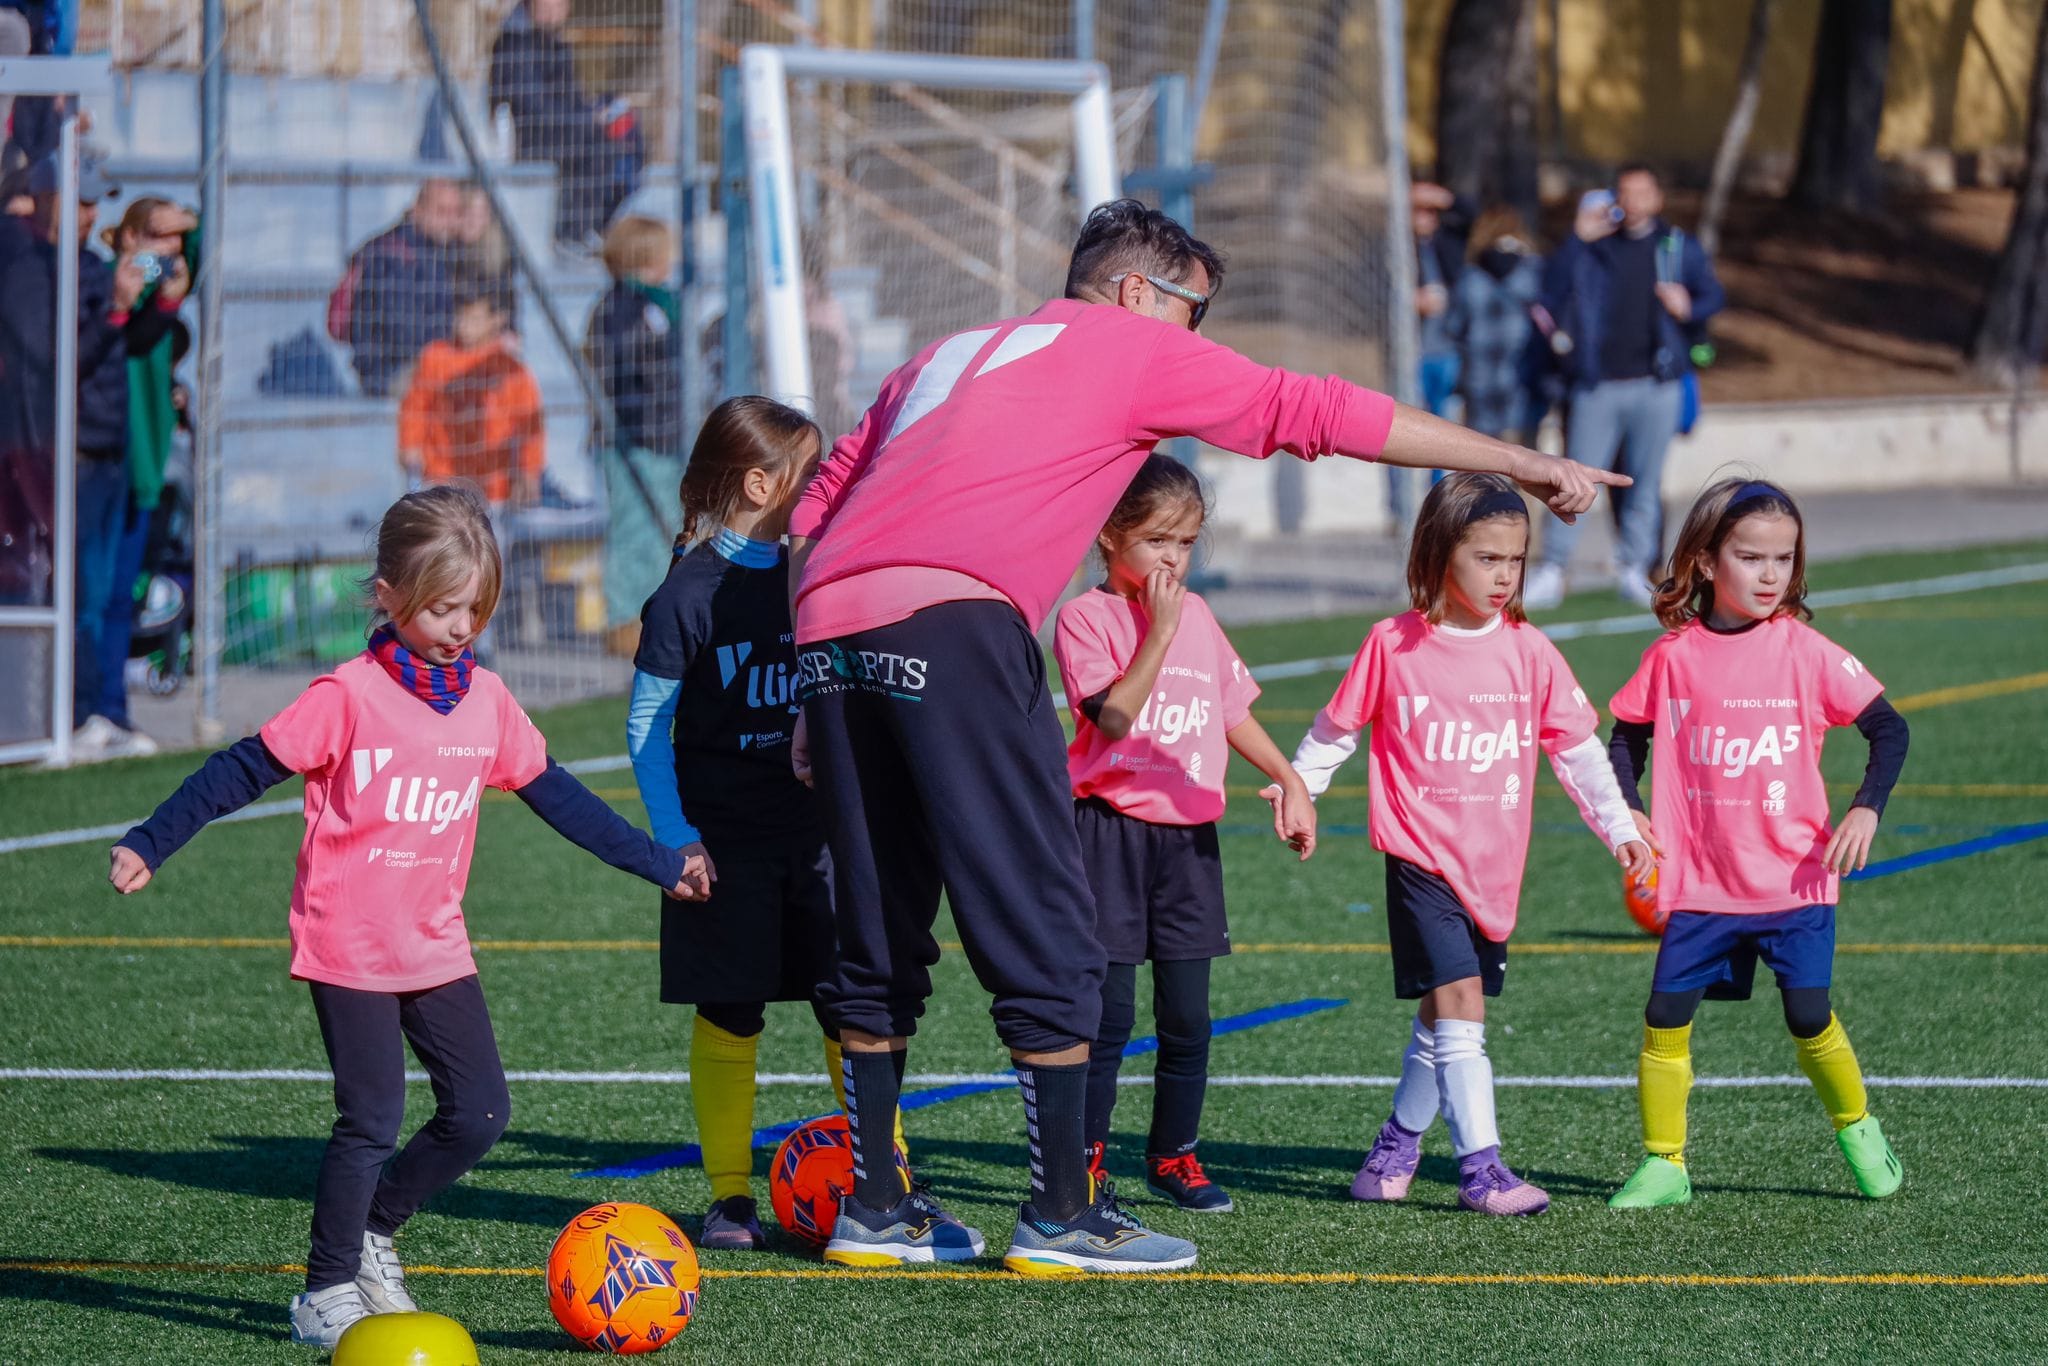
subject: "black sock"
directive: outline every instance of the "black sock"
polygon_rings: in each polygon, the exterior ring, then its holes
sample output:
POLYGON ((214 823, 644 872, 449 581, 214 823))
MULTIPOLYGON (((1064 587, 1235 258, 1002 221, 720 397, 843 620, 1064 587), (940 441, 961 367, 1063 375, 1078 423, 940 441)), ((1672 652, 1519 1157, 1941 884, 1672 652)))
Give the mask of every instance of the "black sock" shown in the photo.
POLYGON ((1147 1157, 1173 1157, 1195 1148, 1207 1082, 1211 1023, 1208 1005, 1210 959, 1162 961, 1153 965, 1158 1044, 1152 1119, 1147 1149, 1147 1157))
POLYGON ((1107 1141, 1117 1097, 1117 1084, 1124 1049, 1133 1031, 1136 965, 1110 963, 1104 983, 1101 1023, 1091 1050, 1087 1088, 1084 1142, 1090 1146, 1107 1141))
POLYGON ((1090 1203, 1091 1187, 1084 1149, 1085 1099, 1089 1067, 1085 1061, 1065 1065, 1017 1064, 1016 1069, 1025 1106, 1032 1187, 1031 1201, 1039 1215, 1058 1221, 1070 1220, 1090 1203))
POLYGON ((875 1212, 893 1209, 902 1197, 902 1184, 895 1167, 893 1130, 906 1052, 877 1052, 845 1050, 841 1057, 854 1172, 853 1196, 875 1212))

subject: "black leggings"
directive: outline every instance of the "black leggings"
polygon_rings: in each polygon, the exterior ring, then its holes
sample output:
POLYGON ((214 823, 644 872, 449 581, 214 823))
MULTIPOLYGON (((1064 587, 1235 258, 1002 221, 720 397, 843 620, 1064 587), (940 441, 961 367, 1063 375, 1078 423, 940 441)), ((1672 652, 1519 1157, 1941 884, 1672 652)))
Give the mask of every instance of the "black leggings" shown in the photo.
MULTIPOLYGON (((1194 1148, 1206 1089, 1211 1022, 1209 1006, 1210 958, 1154 962, 1152 968, 1158 1047, 1152 1120, 1146 1155, 1173 1156, 1194 1148)), ((1101 1028, 1091 1050, 1087 1091, 1085 1137, 1090 1144, 1107 1142, 1123 1051, 1133 1034, 1137 965, 1110 963, 1103 988, 1101 1028)))
MULTIPOLYGON (((1829 988, 1824 987, 1782 988, 1782 1004, 1787 1028, 1795 1038, 1812 1039, 1825 1031, 1832 1016, 1829 988)), ((1653 992, 1646 1007, 1645 1020, 1650 1027, 1661 1029, 1678 1028, 1690 1024, 1704 995, 1704 988, 1681 992, 1653 992)))
POLYGON ((423 991, 385 994, 311 982, 311 994, 332 1069, 337 1116, 317 1177, 307 1278, 309 1291, 353 1281, 358 1272, 364 1231, 390 1237, 425 1202, 463 1176, 501 1137, 509 1118, 509 1094, 485 1001, 476 975, 423 991), (437 1102, 435 1113, 392 1161, 405 1103, 405 1046, 407 1041, 427 1073, 437 1102))
MULTIPOLYGON (((752 1038, 762 1033, 765 1027, 766 1002, 735 1003, 711 1002, 696 1005, 698 1016, 720 1029, 739 1038, 752 1038)), ((826 1037, 836 1039, 837 1032, 815 999, 811 1004, 814 1016, 826 1037)))

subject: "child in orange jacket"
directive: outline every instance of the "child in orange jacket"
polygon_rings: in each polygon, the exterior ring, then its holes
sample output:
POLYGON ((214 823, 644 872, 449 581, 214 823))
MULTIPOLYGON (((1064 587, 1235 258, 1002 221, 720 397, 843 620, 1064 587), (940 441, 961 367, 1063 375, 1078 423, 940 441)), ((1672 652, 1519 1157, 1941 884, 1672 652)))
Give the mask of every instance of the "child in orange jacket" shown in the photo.
POLYGON ((544 420, 538 384, 519 356, 517 338, 510 328, 513 301, 509 282, 477 278, 457 284, 451 336, 428 344, 421 356, 399 407, 399 460, 409 479, 419 485, 466 483, 478 490, 495 514, 508 506, 524 505, 536 499, 545 458, 544 420))

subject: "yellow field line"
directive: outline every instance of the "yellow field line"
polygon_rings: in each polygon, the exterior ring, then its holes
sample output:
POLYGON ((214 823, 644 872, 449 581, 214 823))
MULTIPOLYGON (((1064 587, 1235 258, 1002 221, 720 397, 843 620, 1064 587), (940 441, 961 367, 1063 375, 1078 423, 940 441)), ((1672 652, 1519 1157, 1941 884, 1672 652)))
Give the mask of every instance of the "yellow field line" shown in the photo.
POLYGON ((1892 704, 1897 711, 1907 712, 2048 688, 2048 670, 2027 675, 1935 689, 1894 699, 1892 704))
MULTIPOLYGON (((282 950, 290 947, 288 938, 224 937, 220 938, 22 935, 0 935, 0 949, 249 949, 282 950)), ((1995 955, 2048 954, 2048 943, 1974 942, 1873 942, 1836 944, 1838 954, 1910 954, 1995 955)), ((477 951, 528 952, 616 952, 653 953, 660 947, 657 940, 499 940, 475 942, 477 951)), ((1647 938, 1620 942, 1561 943, 1557 942, 1515 943, 1512 949, 1517 955, 1638 955, 1655 953, 1658 942, 1647 938)), ((1292 954, 1387 954, 1387 944, 1351 942, 1254 942, 1233 945, 1235 953, 1269 955, 1292 954)), ((941 941, 941 949, 960 951, 958 941, 941 941)))
MULTIPOLYGON (((1762 1274, 1525 1272, 1477 1273, 1333 1272, 1195 1272, 1127 1273, 1119 1281, 1207 1283, 1239 1285, 1558 1286, 1589 1288, 1656 1287, 1691 1288, 1754 1288, 1814 1286, 1978 1288, 2031 1288, 2048 1286, 2048 1273, 1993 1275, 1911 1272, 1762 1274)), ((1041 1279, 993 1269, 849 1269, 803 1266, 786 1268, 734 1269, 702 1268, 705 1279, 760 1280, 943 1280, 984 1282, 1034 1282, 1041 1279)), ((294 1264, 157 1262, 26 1260, 0 1261, 0 1271, 35 1272, 220 1275, 303 1275, 306 1267, 294 1264)), ((541 1267, 453 1267, 418 1265, 406 1267, 407 1275, 474 1277, 537 1278, 545 1274, 541 1267)))

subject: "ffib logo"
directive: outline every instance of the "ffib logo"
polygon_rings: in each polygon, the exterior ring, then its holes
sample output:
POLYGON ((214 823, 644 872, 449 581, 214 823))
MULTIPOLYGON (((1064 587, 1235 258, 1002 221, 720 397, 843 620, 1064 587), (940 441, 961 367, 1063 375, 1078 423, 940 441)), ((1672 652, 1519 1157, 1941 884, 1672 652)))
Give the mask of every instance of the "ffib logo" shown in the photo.
POLYGON ((1522 781, 1519 774, 1511 773, 1505 778, 1501 805, 1502 810, 1517 810, 1521 801, 1522 781))
POLYGON ((1765 799, 1762 804, 1763 811, 1767 814, 1783 814, 1785 810, 1787 786, 1783 780, 1774 780, 1767 784, 1765 799))
POLYGON ((362 793, 373 779, 390 761, 394 750, 386 746, 373 749, 356 749, 351 751, 354 791, 358 794, 362 793))

